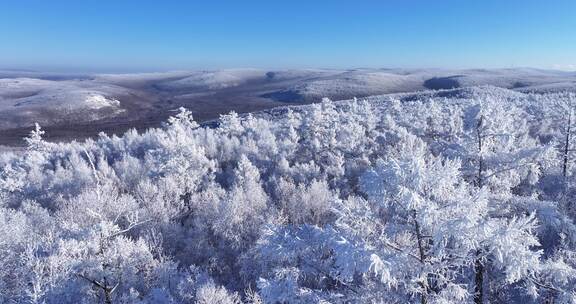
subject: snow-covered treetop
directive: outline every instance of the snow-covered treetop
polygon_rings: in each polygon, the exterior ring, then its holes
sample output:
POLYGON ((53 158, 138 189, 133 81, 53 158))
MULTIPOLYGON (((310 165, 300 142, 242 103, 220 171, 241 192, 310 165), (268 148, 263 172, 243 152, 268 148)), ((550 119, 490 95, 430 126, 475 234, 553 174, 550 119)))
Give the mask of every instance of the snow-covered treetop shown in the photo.
POLYGON ((0 303, 373 303, 386 299, 386 303, 484 303, 539 302, 576 303, 576 220, 574 166, 573 111, 575 95, 567 93, 542 94, 518 93, 488 86, 445 91, 387 95, 336 102, 326 99, 316 104, 242 115, 235 113, 223 115, 215 128, 200 126, 187 109, 180 109, 163 127, 139 133, 132 129, 121 137, 104 135, 81 143, 48 143, 43 138, 45 132, 37 125, 26 140, 28 147, 24 152, 0 154, 0 289, 0 303))

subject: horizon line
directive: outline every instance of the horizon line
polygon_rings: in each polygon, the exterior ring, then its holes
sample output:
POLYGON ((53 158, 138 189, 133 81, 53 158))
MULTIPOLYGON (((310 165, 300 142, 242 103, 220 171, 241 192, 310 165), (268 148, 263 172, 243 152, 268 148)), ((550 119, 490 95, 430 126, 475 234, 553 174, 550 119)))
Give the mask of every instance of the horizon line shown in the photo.
POLYGON ((129 67, 104 67, 100 68, 88 67, 61 67, 57 68, 39 67, 0 67, 0 72, 27 73, 42 73, 65 74, 132 74, 155 73, 161 73, 215 71, 250 70, 275 71, 300 70, 352 71, 371 70, 403 70, 414 71, 418 70, 463 71, 484 70, 488 71, 493 70, 533 70, 563 72, 569 73, 576 72, 576 65, 570 65, 564 68, 560 67, 515 66, 503 66, 483 67, 479 66, 461 67, 431 67, 427 66, 419 67, 414 66, 408 67, 394 66, 368 67, 359 66, 357 67, 315 67, 311 66, 293 67, 269 67, 247 66, 214 67, 180 68, 129 67))

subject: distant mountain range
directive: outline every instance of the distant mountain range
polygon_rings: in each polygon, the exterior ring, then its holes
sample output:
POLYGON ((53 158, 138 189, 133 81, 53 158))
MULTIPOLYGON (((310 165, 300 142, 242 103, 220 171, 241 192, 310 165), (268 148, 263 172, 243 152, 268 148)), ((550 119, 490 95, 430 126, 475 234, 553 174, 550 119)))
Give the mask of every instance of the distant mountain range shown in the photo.
POLYGON ((158 125, 173 113, 175 109, 182 106, 191 110, 198 121, 210 120, 230 111, 242 113, 262 110, 288 104, 305 104, 315 102, 327 97, 335 100, 395 93, 448 89, 488 85, 524 92, 528 91, 541 92, 570 90, 576 92, 576 73, 525 68, 513 69, 480 69, 458 70, 428 69, 365 69, 343 70, 315 69, 290 70, 232 69, 209 71, 184 71, 130 74, 71 74, 10 70, 0 70, 0 144, 12 145, 21 143, 20 138, 26 134, 36 121, 48 131, 48 139, 57 140, 79 139, 95 135, 99 132, 119 133, 133 127, 140 129, 158 125))

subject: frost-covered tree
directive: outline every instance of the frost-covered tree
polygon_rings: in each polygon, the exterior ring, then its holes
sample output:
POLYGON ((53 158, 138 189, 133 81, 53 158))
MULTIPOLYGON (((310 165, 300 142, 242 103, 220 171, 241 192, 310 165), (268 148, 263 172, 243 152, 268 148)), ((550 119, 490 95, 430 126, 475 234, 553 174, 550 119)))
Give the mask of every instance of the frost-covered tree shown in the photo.
POLYGON ((0 283, 0 303, 362 303, 576 303, 576 212, 572 205, 576 195, 572 162, 572 94, 522 93, 488 87, 370 97, 365 100, 329 101, 307 106, 279 108, 260 113, 223 115, 216 123, 204 127, 195 122, 190 112, 182 108, 161 127, 140 133, 132 129, 121 136, 101 135, 83 142, 47 143, 39 126, 26 139, 28 146, 20 151, 0 153, 0 283))
POLYGON ((363 178, 363 187, 369 198, 379 208, 377 213, 382 214, 381 226, 388 234, 388 239, 397 238, 395 242, 387 241, 399 249, 413 256, 404 263, 412 262, 412 273, 405 271, 406 278, 411 284, 409 291, 420 295, 422 302, 440 301, 434 297, 447 297, 463 301, 473 294, 473 284, 463 288, 462 273, 466 273, 475 262, 478 252, 491 256, 507 256, 508 260, 498 265, 498 269, 505 273, 510 283, 516 282, 531 272, 538 262, 539 253, 530 251, 530 247, 539 243, 531 233, 532 225, 532 217, 520 220, 503 221, 491 218, 489 214, 488 201, 484 191, 471 188, 464 182, 460 175, 460 165, 458 161, 435 158, 427 161, 416 159, 399 163, 395 161, 379 164, 374 171, 369 171, 363 178), (493 243, 494 238, 505 239, 508 247, 493 243), (516 256, 516 250, 522 250, 529 253, 516 256), (516 267, 508 267, 513 260, 516 267))
POLYGON ((38 123, 35 123, 35 129, 31 131, 29 136, 24 139, 26 142, 30 150, 34 150, 38 151, 43 149, 46 145, 42 137, 45 133, 46 132, 42 129, 38 123))

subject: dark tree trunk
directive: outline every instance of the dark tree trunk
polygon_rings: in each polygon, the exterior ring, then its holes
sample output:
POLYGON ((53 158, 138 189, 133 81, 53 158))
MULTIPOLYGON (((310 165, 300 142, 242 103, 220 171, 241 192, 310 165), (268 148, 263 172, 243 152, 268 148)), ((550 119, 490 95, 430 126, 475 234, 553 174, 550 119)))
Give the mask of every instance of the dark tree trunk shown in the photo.
POLYGON ((482 115, 479 119, 476 129, 477 136, 478 150, 478 165, 477 180, 477 184, 479 188, 483 188, 483 180, 484 162, 482 154, 483 148, 483 136, 481 133, 481 129, 483 122, 483 117, 482 115))
MULTIPOLYGON (((419 223, 416 217, 417 215, 416 211, 414 209, 413 214, 415 226, 415 229, 417 240, 419 252, 420 260, 422 264, 426 263, 426 258, 422 235, 419 223)), ((422 283, 421 285, 424 290, 421 296, 421 304, 427 304, 427 291, 428 289, 426 283, 422 283)))
MULTIPOLYGON (((475 304, 483 304, 484 292, 483 293, 484 277, 484 266, 482 263, 480 254, 482 253, 479 249, 476 254, 475 267, 475 289, 474 300, 475 304)), ((477 184, 479 188, 483 187, 484 162, 482 153, 483 149, 483 137, 482 133, 481 128, 483 124, 483 116, 480 116, 476 129, 477 134, 478 148, 478 161, 477 184)))
POLYGON ((480 258, 480 251, 477 252, 477 257, 475 263, 475 286, 474 303, 477 304, 483 304, 483 299, 484 295, 483 291, 484 279, 484 266, 480 258))
POLYGON ((572 113, 570 108, 569 116, 568 114, 568 120, 565 139, 565 145, 563 155, 563 177, 567 176, 568 163, 569 159, 569 148, 570 144, 571 128, 572 113))

